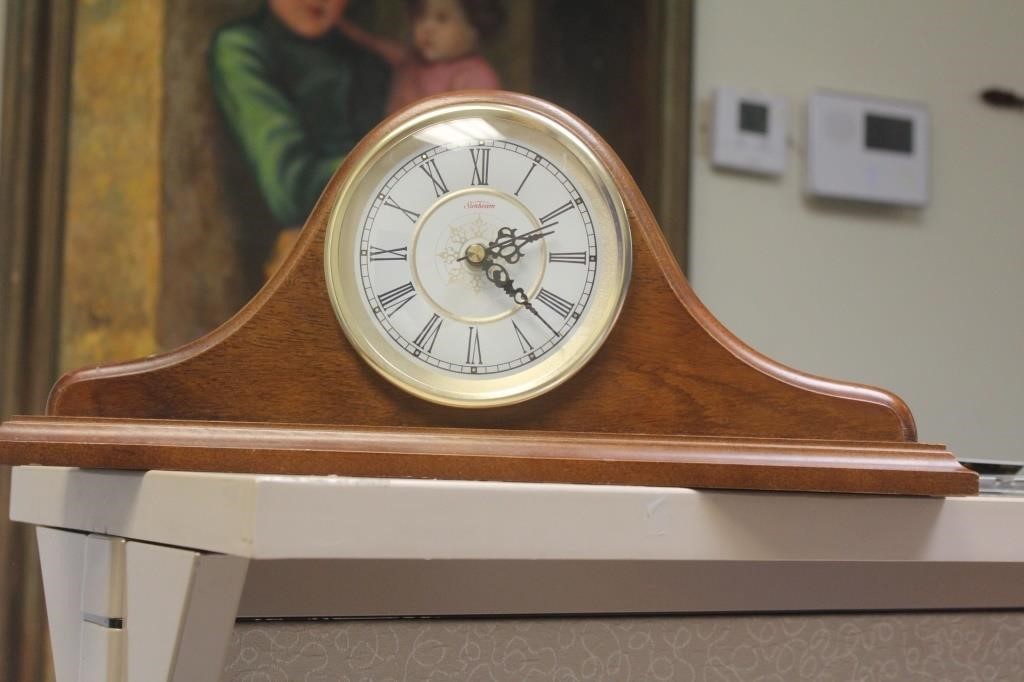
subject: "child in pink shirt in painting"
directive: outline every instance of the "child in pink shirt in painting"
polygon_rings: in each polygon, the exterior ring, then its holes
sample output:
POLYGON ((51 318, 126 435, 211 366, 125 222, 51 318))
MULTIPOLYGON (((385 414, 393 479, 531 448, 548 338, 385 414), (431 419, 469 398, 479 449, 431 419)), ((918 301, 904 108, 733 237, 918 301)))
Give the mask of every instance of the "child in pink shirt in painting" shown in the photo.
POLYGON ((496 0, 407 0, 412 20, 412 47, 366 32, 343 17, 339 22, 340 31, 354 42, 378 54, 393 66, 394 72, 388 106, 389 113, 421 98, 454 90, 483 88, 488 89, 500 88, 500 78, 479 51, 481 38, 490 37, 499 27, 504 17, 496 0))

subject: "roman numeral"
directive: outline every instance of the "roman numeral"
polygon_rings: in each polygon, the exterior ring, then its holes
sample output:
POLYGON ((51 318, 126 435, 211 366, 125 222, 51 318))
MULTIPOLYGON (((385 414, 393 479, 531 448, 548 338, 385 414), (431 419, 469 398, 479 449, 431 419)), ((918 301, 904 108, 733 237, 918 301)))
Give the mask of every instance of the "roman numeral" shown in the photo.
POLYGON ((378 300, 386 315, 389 317, 406 305, 411 300, 417 295, 413 283, 409 282, 378 296, 378 300))
POLYGON ((471 185, 485 185, 489 184, 488 178, 489 172, 489 165, 490 149, 470 149, 473 166, 473 173, 471 185))
POLYGON ((450 192, 442 177, 435 160, 432 159, 419 166, 432 182, 434 191, 438 197, 450 192))
POLYGON ((469 327, 469 333, 466 364, 483 364, 479 336, 479 332, 477 327, 469 327))
POLYGON ((414 344, 429 353, 433 348, 443 320, 435 312, 430 319, 415 339, 414 344))
POLYGON ((393 249, 386 249, 370 246, 369 257, 369 261, 406 261, 408 247, 401 247, 393 249))
POLYGON ((549 262, 555 263, 586 264, 586 252, 553 252, 549 253, 549 262))
POLYGON ((552 293, 546 289, 542 288, 535 297, 535 300, 539 301, 564 318, 567 317, 572 310, 573 304, 557 295, 552 293))
POLYGON ((515 196, 518 196, 521 190, 537 165, 536 163, 533 163, 527 172, 519 186, 515 192, 515 196))
POLYGON ((390 196, 385 200, 384 205, 401 211, 411 221, 415 223, 418 219, 420 214, 404 208, 396 203, 390 196))
POLYGON ((533 346, 528 339, 517 325, 514 320, 511 320, 512 325, 523 352, 527 353, 533 350, 533 346))
POLYGON ((573 208, 573 202, 570 201, 557 208, 548 214, 540 218, 540 223, 544 226, 550 226, 558 223, 558 221, 554 219, 573 208))

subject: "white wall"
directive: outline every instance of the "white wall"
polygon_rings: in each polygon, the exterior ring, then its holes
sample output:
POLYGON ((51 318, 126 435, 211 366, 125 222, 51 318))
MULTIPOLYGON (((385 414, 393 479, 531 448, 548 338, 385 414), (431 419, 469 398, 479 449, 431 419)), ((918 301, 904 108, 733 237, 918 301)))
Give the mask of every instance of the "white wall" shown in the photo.
POLYGON ((781 180, 763 180, 709 169, 705 106, 695 118, 692 199, 690 274, 695 290, 722 322, 755 348, 784 363, 812 373, 882 386, 902 395, 916 416, 921 440, 947 443, 959 457, 1024 460, 1024 114, 984 107, 976 96, 985 86, 998 85, 1024 91, 1024 3, 1019 0, 771 0, 698 0, 695 27, 695 96, 703 105, 716 85, 726 84, 785 95, 790 102, 792 146, 787 173, 781 180), (803 113, 808 93, 819 87, 924 101, 932 113, 932 199, 924 210, 890 209, 809 200, 804 196, 803 113))

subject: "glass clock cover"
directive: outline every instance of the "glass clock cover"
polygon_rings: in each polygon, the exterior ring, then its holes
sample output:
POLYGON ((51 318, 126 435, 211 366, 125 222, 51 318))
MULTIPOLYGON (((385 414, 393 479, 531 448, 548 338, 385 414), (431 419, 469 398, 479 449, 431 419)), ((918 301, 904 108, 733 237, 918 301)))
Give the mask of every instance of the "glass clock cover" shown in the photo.
POLYGON ((325 252, 327 283, 335 311, 349 339, 364 358, 387 379, 422 398, 447 405, 485 407, 519 402, 552 389, 580 369, 602 344, 620 311, 629 281, 631 249, 628 221, 613 180, 582 141, 545 114, 506 104, 482 102, 445 106, 407 123, 373 145, 348 172, 330 219, 325 252))

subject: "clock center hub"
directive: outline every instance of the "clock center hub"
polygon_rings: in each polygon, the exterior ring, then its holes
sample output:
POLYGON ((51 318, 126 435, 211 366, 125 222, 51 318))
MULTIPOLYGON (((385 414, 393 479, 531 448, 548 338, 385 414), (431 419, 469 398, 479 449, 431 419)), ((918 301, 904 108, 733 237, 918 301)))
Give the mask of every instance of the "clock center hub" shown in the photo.
POLYGON ((472 243, 467 247, 463 258, 469 263, 473 265, 479 265, 483 262, 487 255, 487 247, 482 243, 472 243))

